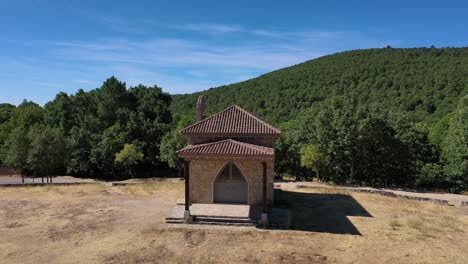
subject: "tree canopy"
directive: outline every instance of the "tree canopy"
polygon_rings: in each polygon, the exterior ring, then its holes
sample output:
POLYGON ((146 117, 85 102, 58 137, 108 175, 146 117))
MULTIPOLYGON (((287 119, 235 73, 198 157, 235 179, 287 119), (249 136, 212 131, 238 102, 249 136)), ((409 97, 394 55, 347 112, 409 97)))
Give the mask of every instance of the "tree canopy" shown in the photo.
MULTIPOLYGON (((9 105, 0 105, 0 117, 3 121, 0 125, 0 162, 23 168, 31 174, 38 175, 61 173, 66 173, 77 176, 111 179, 125 178, 137 171, 151 171, 167 169, 167 165, 160 157, 160 144, 163 137, 169 132, 172 119, 170 110, 171 96, 157 86, 149 87, 141 85, 127 89, 125 83, 111 77, 105 81, 101 87, 87 92, 80 90, 74 95, 59 93, 54 100, 49 102, 43 107, 31 102, 25 101, 17 107, 9 105), (141 158, 133 156, 131 164, 132 171, 128 171, 128 166, 115 166, 116 154, 125 154, 128 146, 132 146, 142 154, 141 158)), ((121 163, 128 165, 129 158, 124 158, 121 163)))

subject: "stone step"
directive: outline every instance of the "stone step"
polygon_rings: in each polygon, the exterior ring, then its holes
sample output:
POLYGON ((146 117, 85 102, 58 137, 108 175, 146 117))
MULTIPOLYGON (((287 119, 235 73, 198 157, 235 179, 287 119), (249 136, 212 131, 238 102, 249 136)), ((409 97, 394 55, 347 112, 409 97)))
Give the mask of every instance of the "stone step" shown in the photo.
POLYGON ((207 215, 197 214, 193 216, 195 217, 199 217, 212 218, 229 219, 241 219, 239 220, 251 219, 250 217, 246 216, 229 216, 211 215, 207 215))
POLYGON ((182 224, 184 223, 183 219, 166 219, 165 222, 171 224, 182 224))
POLYGON ((166 217, 165 220, 166 223, 173 224, 182 224, 184 223, 184 219, 179 217, 166 217))
POLYGON ((165 220, 183 220, 183 218, 181 217, 166 217, 165 220))
POLYGON ((254 224, 257 222, 247 217, 241 218, 240 217, 236 218, 223 217, 215 216, 195 216, 194 219, 195 222, 198 221, 212 222, 227 223, 249 223, 254 224))
POLYGON ((246 223, 240 222, 227 222, 209 221, 204 221, 196 220, 192 223, 194 224, 205 225, 212 225, 229 226, 255 226, 255 224, 254 223, 244 222, 246 223))

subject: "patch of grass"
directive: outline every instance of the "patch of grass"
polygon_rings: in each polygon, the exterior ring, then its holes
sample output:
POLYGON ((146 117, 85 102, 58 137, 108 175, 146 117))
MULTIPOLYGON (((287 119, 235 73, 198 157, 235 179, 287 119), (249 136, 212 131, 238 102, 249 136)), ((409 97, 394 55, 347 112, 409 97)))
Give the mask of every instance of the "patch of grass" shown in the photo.
POLYGON ((438 220, 440 221, 439 224, 442 228, 447 229, 449 229, 446 231, 459 232, 464 233, 464 230, 460 228, 463 225, 460 220, 456 217, 448 215, 444 215, 438 220))
POLYGON ((116 187, 120 190, 127 193, 134 194, 140 194, 149 195, 157 193, 166 192, 179 189, 183 185, 174 183, 152 182, 150 183, 146 182, 148 183, 131 184, 124 186, 122 186, 116 187))
POLYGON ((302 192, 314 193, 331 194, 337 194, 350 195, 351 193, 351 192, 345 189, 334 187, 316 187, 312 188, 300 188, 299 190, 302 192))
POLYGON ((416 229, 420 231, 424 229, 424 224, 423 220, 419 217, 411 217, 407 219, 407 225, 412 228, 416 229))
POLYGON ((55 185, 49 185, 45 186, 47 187, 51 186, 50 191, 54 191, 60 193, 80 193, 92 191, 99 191, 105 189, 106 187, 104 184, 100 183, 93 183, 91 184, 87 184, 67 185, 63 186, 55 185))
POLYGON ((440 228, 440 225, 437 220, 438 219, 429 219, 422 216, 417 216, 419 217, 412 217, 408 218, 407 223, 409 227, 418 230, 422 236, 423 237, 437 238, 439 236, 445 231, 440 228))
POLYGON ((45 185, 43 188, 44 191, 46 192, 57 191, 57 190, 56 186, 50 185, 45 185))

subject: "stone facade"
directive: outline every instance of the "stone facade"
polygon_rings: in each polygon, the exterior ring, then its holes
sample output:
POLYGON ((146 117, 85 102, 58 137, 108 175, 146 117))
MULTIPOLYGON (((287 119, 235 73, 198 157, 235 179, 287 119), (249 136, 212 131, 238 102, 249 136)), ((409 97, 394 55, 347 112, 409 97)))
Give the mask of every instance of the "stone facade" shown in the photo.
POLYGON ((191 203, 213 203, 214 198, 213 196, 214 192, 213 188, 215 179, 227 163, 232 162, 239 168, 246 179, 248 183, 248 204, 253 205, 261 205, 263 200, 263 167, 262 162, 267 162, 267 200, 270 205, 273 201, 274 186, 274 164, 272 160, 240 159, 212 159, 204 158, 190 160, 190 197, 191 203))

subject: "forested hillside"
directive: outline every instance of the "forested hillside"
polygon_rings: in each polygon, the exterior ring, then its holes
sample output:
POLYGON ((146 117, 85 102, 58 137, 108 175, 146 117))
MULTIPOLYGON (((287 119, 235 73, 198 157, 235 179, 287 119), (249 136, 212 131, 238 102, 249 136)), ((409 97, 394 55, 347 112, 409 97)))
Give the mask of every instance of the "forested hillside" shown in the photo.
POLYGON ((174 115, 193 115, 197 96, 203 94, 207 102, 207 112, 213 113, 235 103, 280 127, 284 133, 276 146, 276 172, 282 175, 290 174, 300 178, 318 177, 324 180, 351 184, 414 186, 458 191, 466 188, 468 183, 468 116, 467 103, 468 83, 468 48, 432 48, 394 49, 389 47, 381 49, 357 50, 326 56, 239 83, 210 89, 199 93, 174 96, 172 107, 174 115))
POLYGON ((207 111, 213 113, 236 103, 270 122, 277 124, 294 119, 303 111, 317 111, 328 98, 339 95, 353 96, 357 100, 359 105, 372 105, 384 109, 391 109, 411 112, 417 119, 432 122, 453 111, 461 95, 468 90, 468 48, 448 48, 444 49, 430 48, 400 49, 387 48, 350 51, 326 56, 287 68, 272 72, 247 81, 211 89, 198 93, 174 96, 173 108, 175 113, 193 113, 197 96, 203 94, 207 103, 207 111))
POLYGON ((73 95, 59 93, 56 98, 42 107, 32 102, 25 101, 19 106, 0 104, 0 163, 23 168, 26 173, 39 176, 64 173, 79 176, 109 179, 168 175, 168 167, 180 172, 181 164, 174 151, 186 145, 178 131, 194 121, 196 99, 201 93, 205 96, 208 115, 236 104, 281 128, 283 132, 276 146, 276 174, 291 175, 301 179, 317 178, 324 181, 375 186, 403 186, 445 190, 459 192, 468 188, 468 48, 434 48, 394 49, 389 47, 382 49, 358 50, 326 56, 263 75, 257 78, 192 94, 171 96, 157 87, 140 86, 127 88, 126 84, 111 76, 100 88, 86 92, 82 90, 73 95))

